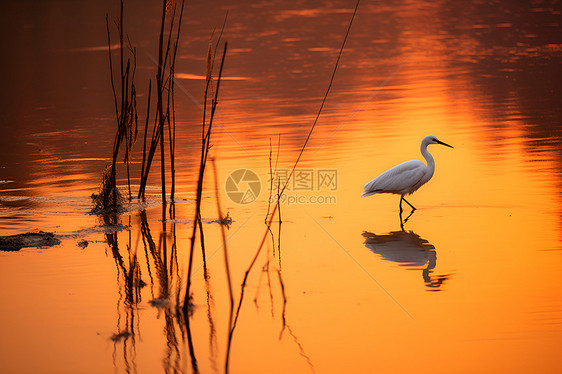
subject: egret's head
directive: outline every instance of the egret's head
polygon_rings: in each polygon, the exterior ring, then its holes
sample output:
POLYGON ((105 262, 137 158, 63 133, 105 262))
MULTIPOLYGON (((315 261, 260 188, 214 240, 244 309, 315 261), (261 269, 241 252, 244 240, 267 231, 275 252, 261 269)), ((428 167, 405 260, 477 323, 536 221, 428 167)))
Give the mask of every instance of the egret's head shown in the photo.
POLYGON ((436 136, 432 135, 428 135, 423 139, 422 143, 424 143, 428 145, 431 144, 438 144, 446 146, 451 148, 455 148, 454 147, 439 140, 436 136))

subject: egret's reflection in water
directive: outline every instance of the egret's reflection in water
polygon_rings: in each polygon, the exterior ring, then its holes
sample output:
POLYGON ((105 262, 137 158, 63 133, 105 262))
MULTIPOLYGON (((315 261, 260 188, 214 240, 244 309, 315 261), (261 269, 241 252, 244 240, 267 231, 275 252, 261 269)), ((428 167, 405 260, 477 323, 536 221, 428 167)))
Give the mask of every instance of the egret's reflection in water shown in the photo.
POLYGON ((366 231, 362 234, 365 238, 365 246, 370 249, 373 253, 380 255, 384 260, 394 262, 409 269, 418 269, 422 270, 423 280, 429 291, 440 291, 444 282, 450 278, 450 275, 433 275, 433 270, 436 266, 437 257, 435 247, 415 233, 411 231, 396 231, 385 234, 374 234, 366 231))

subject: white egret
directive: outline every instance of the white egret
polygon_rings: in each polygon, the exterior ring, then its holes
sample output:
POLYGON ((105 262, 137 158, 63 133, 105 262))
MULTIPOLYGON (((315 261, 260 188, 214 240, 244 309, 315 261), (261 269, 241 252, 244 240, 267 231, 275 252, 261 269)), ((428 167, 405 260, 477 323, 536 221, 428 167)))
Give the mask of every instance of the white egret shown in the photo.
POLYGON ((402 195, 399 204, 401 214, 402 212, 402 201, 404 201, 411 207, 413 212, 416 208, 403 197, 407 194, 411 194, 431 179, 434 173, 435 167, 435 163, 433 157, 427 150, 427 146, 431 144, 440 144, 452 148, 453 147, 439 140, 434 135, 428 135, 422 140, 421 147, 421 152, 427 163, 427 165, 418 160, 410 160, 393 167, 378 176, 364 185, 364 192, 360 195, 364 197, 379 193, 389 193, 402 195))

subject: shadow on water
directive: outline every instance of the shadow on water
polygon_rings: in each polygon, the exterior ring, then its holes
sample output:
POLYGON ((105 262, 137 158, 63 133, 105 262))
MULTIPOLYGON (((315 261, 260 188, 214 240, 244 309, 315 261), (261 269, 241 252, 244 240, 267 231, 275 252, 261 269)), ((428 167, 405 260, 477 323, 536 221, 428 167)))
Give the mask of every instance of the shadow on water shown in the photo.
POLYGON ((428 291, 440 291, 443 284, 450 279, 451 274, 443 275, 433 274, 437 261, 437 254, 433 245, 412 231, 396 231, 385 234, 374 234, 369 232, 365 232, 361 235, 365 238, 365 246, 374 253, 381 256, 383 260, 393 262, 410 270, 422 270, 422 276, 426 287, 428 287, 428 291))

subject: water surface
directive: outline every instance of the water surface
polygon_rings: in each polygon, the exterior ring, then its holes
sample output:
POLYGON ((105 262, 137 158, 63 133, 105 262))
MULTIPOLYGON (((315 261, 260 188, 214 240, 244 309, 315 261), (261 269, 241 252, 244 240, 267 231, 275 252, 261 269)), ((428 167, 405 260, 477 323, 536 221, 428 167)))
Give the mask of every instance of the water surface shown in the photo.
MULTIPOLYGON (((281 226, 277 218, 249 277, 230 350, 230 372, 394 373, 555 372, 562 370, 559 348, 562 341, 562 153, 560 8, 556 1, 536 1, 525 6, 508 2, 392 1, 361 3, 328 100, 281 207, 281 226), (456 148, 429 147, 437 163, 434 179, 408 199, 418 208, 401 230, 396 195, 359 197, 364 184, 386 169, 408 159, 421 159, 419 144, 430 133, 456 148), (337 180, 318 179, 321 171, 337 175, 337 180)), ((270 150, 281 174, 292 167, 323 98, 354 4, 350 2, 250 2, 187 5, 178 61, 177 119, 178 123, 176 219, 163 224, 159 202, 159 175, 154 171, 147 203, 131 202, 118 227, 108 228, 88 212, 105 166, 110 162, 115 125, 106 51, 105 12, 113 19, 119 14, 117 2, 11 2, 2 4, 2 45, 8 53, 0 64, 8 73, 1 94, 0 181, 0 234, 7 235, 39 230, 55 232, 63 239, 60 246, 0 253, 0 321, 0 369, 5 373, 66 372, 223 372, 227 353, 229 301, 211 164, 206 175, 203 208, 207 272, 205 279, 200 248, 196 247, 192 286, 194 310, 187 322, 174 312, 185 287, 198 167, 203 80, 209 36, 229 12, 223 40, 229 41, 211 154, 216 160, 222 210, 235 220, 226 232, 235 304, 240 300, 241 283, 264 234, 269 195, 270 150), (242 205, 230 200, 224 186, 231 172, 243 168, 256 172, 262 191, 253 203, 242 205)), ((139 113, 145 112, 147 79, 154 79, 160 4, 143 2, 125 5, 125 26, 138 50, 139 113)), ((138 183, 140 141, 134 152, 133 191, 138 183)), ((122 167, 118 182, 125 190, 126 178, 122 167)))

